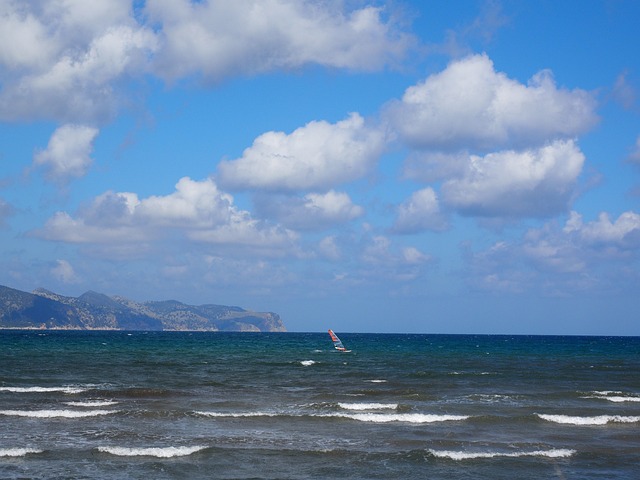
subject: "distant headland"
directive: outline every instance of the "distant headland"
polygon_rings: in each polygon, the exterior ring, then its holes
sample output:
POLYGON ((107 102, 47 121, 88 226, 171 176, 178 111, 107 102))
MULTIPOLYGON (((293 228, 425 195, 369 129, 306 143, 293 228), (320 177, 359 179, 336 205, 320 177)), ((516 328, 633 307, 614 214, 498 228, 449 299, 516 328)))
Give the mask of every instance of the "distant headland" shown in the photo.
POLYGON ((41 288, 30 293, 0 285, 0 329, 102 330, 224 331, 259 332, 285 332, 286 328, 279 315, 271 312, 255 312, 238 307, 210 304, 195 306, 172 300, 162 301, 148 301, 140 303, 118 296, 109 296, 93 291, 89 291, 78 297, 66 297, 41 288))

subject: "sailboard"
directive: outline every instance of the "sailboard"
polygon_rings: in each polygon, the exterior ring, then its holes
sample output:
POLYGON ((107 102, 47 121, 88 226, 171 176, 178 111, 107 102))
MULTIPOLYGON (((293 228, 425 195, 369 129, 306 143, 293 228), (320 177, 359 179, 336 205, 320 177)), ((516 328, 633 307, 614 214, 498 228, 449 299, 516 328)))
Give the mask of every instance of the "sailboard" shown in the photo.
POLYGON ((333 343, 335 349, 342 352, 349 352, 352 350, 347 350, 346 348, 336 334, 330 329, 329 328, 328 332, 330 336, 333 343))

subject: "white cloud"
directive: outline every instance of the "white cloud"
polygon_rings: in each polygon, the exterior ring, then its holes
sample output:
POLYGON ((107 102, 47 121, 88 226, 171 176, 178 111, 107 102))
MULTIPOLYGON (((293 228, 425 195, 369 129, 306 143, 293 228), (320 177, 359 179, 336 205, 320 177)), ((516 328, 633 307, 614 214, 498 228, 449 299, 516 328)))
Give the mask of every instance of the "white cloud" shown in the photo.
POLYGON ((542 217, 566 211, 584 162, 584 156, 572 140, 567 141, 557 141, 541 148, 522 151, 506 151, 488 154, 483 157, 471 156, 464 176, 447 180, 442 187, 443 202, 465 215, 520 217, 542 217))
POLYGON ((258 197, 256 203, 258 212, 263 216, 274 219, 290 228, 298 230, 320 230, 346 223, 364 215, 364 209, 360 206, 354 204, 348 194, 331 190, 323 194, 315 193, 310 193, 301 198, 297 197, 264 195, 258 197))
POLYGON ((0 58, 0 81, 3 87, 0 93, 0 119, 9 120, 52 119, 63 122, 96 122, 109 118, 117 109, 118 96, 114 89, 114 83, 124 75, 145 71, 149 59, 157 47, 155 33, 136 23, 132 16, 131 3, 102 0, 88 3, 76 0, 52 0, 42 2, 3 2, 0 21, 0 41, 0 58), (20 48, 14 48, 19 40, 20 48))
POLYGON ((1 198, 0 199, 0 227, 5 226, 8 218, 15 213, 15 208, 10 204, 1 198))
POLYGON ((601 213, 597 220, 585 223, 577 212, 572 212, 564 226, 560 227, 553 221, 535 229, 530 229, 520 240, 512 242, 500 241, 485 251, 468 254, 469 282, 488 290, 537 293, 555 296, 563 296, 581 292, 604 293, 623 284, 629 289, 636 290, 640 284, 640 277, 635 266, 640 259, 640 215, 631 211, 622 213, 613 223, 607 213, 601 213))
POLYGON ((144 221, 157 226, 176 227, 205 228, 229 223, 230 219, 236 211, 233 205, 233 197, 219 190, 216 184, 212 180, 198 181, 185 177, 178 181, 175 192, 166 196, 152 196, 144 199, 136 209, 135 214, 144 221))
POLYGON ((318 249, 319 253, 325 258, 330 259, 328 260, 336 261, 342 258, 342 253, 339 246, 337 244, 335 236, 329 236, 324 238, 319 242, 318 249))
POLYGON ((318 2, 283 0, 250 0, 195 2, 187 0, 148 0, 145 8, 151 22, 160 26, 159 31, 162 42, 156 65, 159 74, 170 80, 198 73, 210 80, 216 81, 233 74, 252 74, 278 69, 296 68, 309 63, 333 67, 367 70, 378 69, 400 59, 412 42, 409 36, 400 32, 393 24, 383 22, 380 8, 368 7, 345 12, 342 2, 318 2))
POLYGON ((339 184, 357 179, 370 172, 381 153, 384 145, 384 136, 381 131, 368 127, 361 115, 353 114, 346 119, 333 124, 323 121, 312 121, 288 135, 282 132, 267 132, 256 138, 251 147, 247 148, 240 159, 219 162, 218 169, 220 183, 229 189, 259 189, 273 191, 292 191, 308 189, 315 190, 329 188, 339 184))
POLYGON ((584 224, 580 215, 575 212, 573 212, 564 229, 565 233, 577 234, 582 241, 587 245, 596 247, 601 246, 605 246, 604 252, 610 251, 614 248, 621 251, 633 250, 640 249, 640 214, 630 211, 621 214, 615 222, 611 221, 608 213, 602 211, 597 220, 584 224))
POLYGON ((397 217, 393 229, 396 233, 415 233, 427 230, 434 230, 439 231, 447 228, 447 223, 440 211, 438 200, 435 192, 432 188, 428 187, 413 193, 410 198, 398 207, 397 217))
POLYGON ((493 62, 485 55, 475 55, 451 63, 445 70, 406 90, 402 100, 391 103, 384 114, 407 143, 416 148, 453 150, 468 149, 492 150, 498 148, 524 147, 533 146, 558 138, 572 137, 586 131, 595 124, 597 118, 594 112, 595 102, 590 94, 581 90, 567 90, 557 88, 550 72, 542 71, 533 76, 526 86, 494 70, 493 62))
POLYGON ((44 167, 47 173, 47 177, 52 180, 64 182, 73 177, 83 177, 92 163, 91 154, 93 147, 93 142, 98 133, 98 129, 83 125, 62 125, 52 135, 46 149, 36 153, 34 157, 34 165, 44 167))
POLYGON ((394 246, 390 239, 384 236, 378 235, 370 239, 363 249, 360 256, 365 269, 360 275, 368 281, 376 277, 376 284, 380 279, 385 279, 402 282, 412 281, 419 277, 423 272, 425 265, 429 263, 431 257, 414 247, 406 246, 402 247, 394 246))
POLYGON ((58 259, 55 266, 51 269, 51 273, 53 277, 66 284, 76 283, 80 280, 72 265, 68 261, 64 260, 58 259))
POLYGON ((225 245, 233 248, 248 247, 260 249, 280 249, 285 253, 292 253, 297 237, 294 233, 279 226, 272 226, 253 219, 249 213, 236 207, 231 196, 219 190, 212 179, 197 182, 185 176, 177 183, 175 192, 166 196, 153 196, 139 200, 136 193, 122 192, 107 192, 95 198, 91 204, 79 211, 75 218, 65 212, 59 212, 47 221, 44 228, 34 234, 45 239, 69 243, 117 246, 139 246, 142 254, 142 244, 158 244, 174 235, 183 240, 216 245, 225 245))
POLYGON ((310 64, 358 70, 373 70, 397 63, 414 41, 391 21, 383 19, 383 9, 368 6, 354 9, 347 9, 342 2, 318 2, 290 0, 250 0, 193 2, 189 0, 150 0, 141 3, 122 0, 44 0, 29 2, 2 0, 0 10, 0 121, 44 119, 67 123, 98 123, 111 119, 121 106, 123 91, 119 89, 122 78, 149 73, 174 81, 194 74, 213 81, 240 74, 251 74, 282 69, 296 68, 310 64))
POLYGON ((632 163, 635 163, 640 164, 640 136, 638 136, 634 147, 628 158, 632 163))

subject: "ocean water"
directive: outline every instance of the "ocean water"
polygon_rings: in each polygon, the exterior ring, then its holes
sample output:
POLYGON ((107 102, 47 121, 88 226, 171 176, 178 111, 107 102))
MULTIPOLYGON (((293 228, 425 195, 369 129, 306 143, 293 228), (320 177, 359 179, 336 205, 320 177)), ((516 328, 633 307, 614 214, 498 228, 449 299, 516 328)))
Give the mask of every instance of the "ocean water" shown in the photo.
POLYGON ((583 337, 339 334, 351 353, 334 352, 327 333, 225 333, 0 331, 0 478, 5 479, 218 479, 298 479, 315 478, 368 479, 408 478, 449 479, 640 479, 640 337, 583 337))

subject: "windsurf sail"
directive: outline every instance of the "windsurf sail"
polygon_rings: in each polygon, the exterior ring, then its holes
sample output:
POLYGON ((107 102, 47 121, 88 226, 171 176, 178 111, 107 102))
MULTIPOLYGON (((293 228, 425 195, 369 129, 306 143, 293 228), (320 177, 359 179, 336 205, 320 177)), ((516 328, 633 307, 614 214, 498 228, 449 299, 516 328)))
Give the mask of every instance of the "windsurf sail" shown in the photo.
POLYGON ((347 351, 341 341, 334 332, 330 329, 329 328, 328 332, 330 336, 333 343, 335 349, 339 351, 343 351, 343 352, 347 351))

